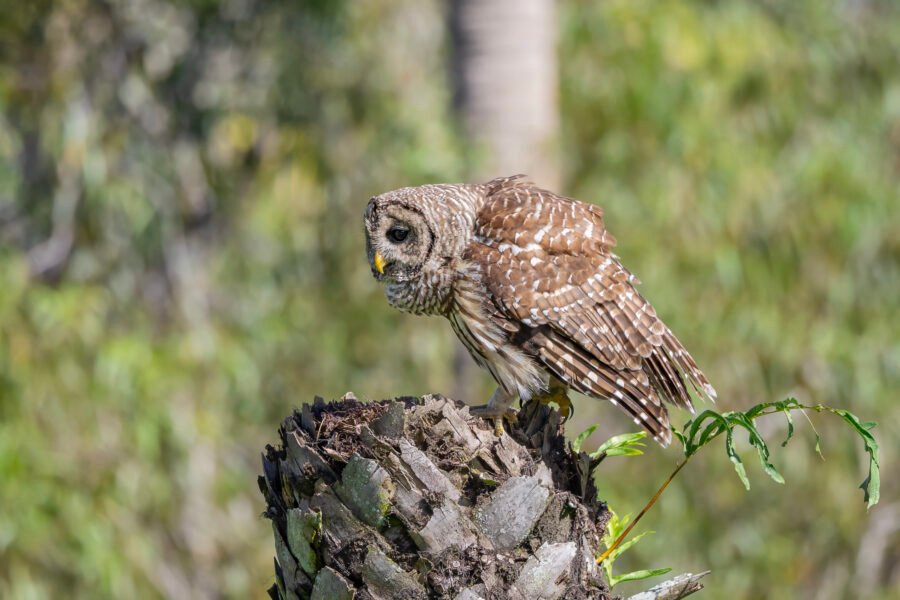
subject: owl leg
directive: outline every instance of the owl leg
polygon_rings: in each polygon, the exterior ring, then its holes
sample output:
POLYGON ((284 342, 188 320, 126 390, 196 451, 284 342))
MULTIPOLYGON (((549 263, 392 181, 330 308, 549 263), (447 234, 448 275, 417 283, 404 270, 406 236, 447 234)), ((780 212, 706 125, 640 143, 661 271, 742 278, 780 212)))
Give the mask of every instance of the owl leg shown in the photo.
POLYGON ((559 407, 560 413, 564 421, 569 419, 573 413, 573 406, 568 396, 568 387, 561 381, 555 377, 551 377, 548 391, 535 397, 542 404, 548 405, 555 402, 559 407))
POLYGON ((470 407, 470 413, 477 416, 494 421, 495 433, 498 437, 502 436, 504 431, 503 422, 505 420, 511 423, 515 422, 517 418, 517 412, 510 407, 516 397, 499 386, 498 387, 486 405, 470 407))

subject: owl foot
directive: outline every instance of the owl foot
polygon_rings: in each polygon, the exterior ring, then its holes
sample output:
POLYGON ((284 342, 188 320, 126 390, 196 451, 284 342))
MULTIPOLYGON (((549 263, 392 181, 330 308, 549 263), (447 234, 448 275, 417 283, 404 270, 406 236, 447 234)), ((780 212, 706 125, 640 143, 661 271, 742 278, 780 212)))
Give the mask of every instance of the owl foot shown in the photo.
POLYGON ((568 396, 567 391, 565 387, 551 387, 549 392, 536 398, 541 404, 546 405, 553 403, 557 404, 559 408, 560 414, 564 422, 568 420, 574 412, 572 403, 568 396))
POLYGON ((518 418, 517 410, 500 406, 493 406, 489 404, 470 407, 470 414, 493 421, 494 427, 494 432, 497 437, 502 437, 504 430, 503 422, 505 421, 511 424, 515 423, 518 418))

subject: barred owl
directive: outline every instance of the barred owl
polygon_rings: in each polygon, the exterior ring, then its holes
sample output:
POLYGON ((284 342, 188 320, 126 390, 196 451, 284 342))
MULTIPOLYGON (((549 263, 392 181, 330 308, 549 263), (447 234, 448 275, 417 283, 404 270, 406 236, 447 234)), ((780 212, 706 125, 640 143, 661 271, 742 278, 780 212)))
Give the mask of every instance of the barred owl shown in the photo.
POLYGON ((664 446, 672 439, 665 402, 693 410, 689 386, 700 396, 714 401, 715 391, 688 352, 634 287, 638 282, 611 250, 616 240, 605 230, 601 208, 538 188, 518 175, 475 185, 440 184, 398 189, 370 199, 365 212, 366 249, 374 277, 384 284, 387 301, 395 308, 412 313, 444 316, 476 362, 491 373, 499 386, 487 405, 472 410, 500 422, 517 396, 523 400, 536 396, 568 408, 567 389, 610 401, 624 410, 664 446))

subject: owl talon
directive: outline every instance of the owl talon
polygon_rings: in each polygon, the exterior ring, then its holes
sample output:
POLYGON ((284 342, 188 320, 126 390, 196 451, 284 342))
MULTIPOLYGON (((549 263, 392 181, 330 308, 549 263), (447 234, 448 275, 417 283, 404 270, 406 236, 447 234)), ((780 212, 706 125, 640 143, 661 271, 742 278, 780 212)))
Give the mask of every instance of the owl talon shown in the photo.
POLYGON ((518 417, 517 410, 510 408, 496 407, 489 404, 485 405, 470 407, 470 414, 492 421, 494 425, 494 432, 497 437, 502 437, 504 430, 504 421, 512 424, 517 422, 518 417))
POLYGON ((574 414, 574 408, 572 403, 568 396, 566 389, 563 387, 559 387, 553 389, 548 393, 537 398, 540 403, 544 405, 549 405, 554 403, 559 407, 559 411, 564 423, 574 414))

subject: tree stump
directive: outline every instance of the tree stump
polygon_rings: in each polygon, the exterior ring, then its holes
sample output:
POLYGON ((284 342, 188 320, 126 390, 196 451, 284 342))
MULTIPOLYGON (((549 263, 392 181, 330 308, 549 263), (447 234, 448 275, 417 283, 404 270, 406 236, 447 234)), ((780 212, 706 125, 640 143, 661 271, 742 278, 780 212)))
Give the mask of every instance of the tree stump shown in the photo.
POLYGON ((465 404, 435 395, 362 404, 349 394, 338 402, 326 403, 319 398, 287 418, 280 430, 280 447, 267 446, 259 486, 267 501, 266 516, 272 521, 276 548, 275 583, 269 591, 273 599, 416 600, 430 598, 461 600, 501 600, 610 599, 602 570, 595 564, 608 515, 605 503, 598 501, 586 454, 573 455, 560 430, 559 413, 535 402, 527 403, 499 438, 489 423, 471 415, 465 404))

